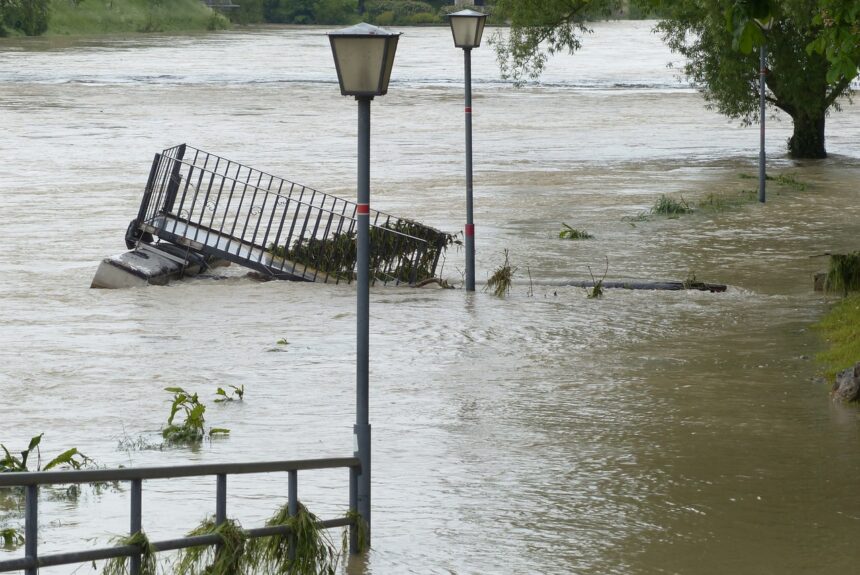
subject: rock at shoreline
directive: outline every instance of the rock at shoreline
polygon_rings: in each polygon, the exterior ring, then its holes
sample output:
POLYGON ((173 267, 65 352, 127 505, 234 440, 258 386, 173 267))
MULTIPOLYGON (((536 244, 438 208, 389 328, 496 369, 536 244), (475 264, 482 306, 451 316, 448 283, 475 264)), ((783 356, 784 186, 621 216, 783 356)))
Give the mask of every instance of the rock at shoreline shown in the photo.
POLYGON ((838 374, 831 393, 834 398, 848 402, 853 402, 860 401, 860 361, 855 366, 844 370, 838 374))

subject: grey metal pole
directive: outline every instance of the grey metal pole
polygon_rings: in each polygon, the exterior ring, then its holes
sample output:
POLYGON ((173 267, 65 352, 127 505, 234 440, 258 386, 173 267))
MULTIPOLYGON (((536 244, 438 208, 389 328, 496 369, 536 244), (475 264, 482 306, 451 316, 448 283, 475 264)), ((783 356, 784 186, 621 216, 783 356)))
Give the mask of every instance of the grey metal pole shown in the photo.
POLYGON ((760 143, 759 166, 759 188, 758 199, 760 203, 765 203, 766 193, 766 175, 765 136, 765 103, 766 81, 766 45, 760 46, 760 143))
POLYGON ((367 525, 369 545, 371 518, 371 427, 369 422, 369 220, 370 186, 370 109, 372 97, 357 97, 359 111, 358 116, 357 224, 357 394, 355 434, 357 451, 355 455, 359 458, 361 466, 360 474, 358 478, 358 512, 367 525))
MULTIPOLYGON (((135 479, 131 481, 130 508, 130 535, 134 535, 142 531, 142 479, 135 479)), ((129 564, 129 575, 139 575, 141 568, 141 555, 137 554, 130 557, 129 564)))
POLYGON ((464 48, 465 88, 465 135, 466 157, 466 215, 465 238, 466 260, 466 271, 465 278, 467 291, 475 291, 475 245, 473 211, 473 175, 472 152, 472 106, 471 83, 471 48, 464 48))
MULTIPOLYGON (((29 559, 37 560, 38 556, 38 497, 39 489, 38 485, 27 485, 25 493, 25 556, 29 559)), ((38 567, 34 567, 25 569, 25 575, 38 575, 38 567)))

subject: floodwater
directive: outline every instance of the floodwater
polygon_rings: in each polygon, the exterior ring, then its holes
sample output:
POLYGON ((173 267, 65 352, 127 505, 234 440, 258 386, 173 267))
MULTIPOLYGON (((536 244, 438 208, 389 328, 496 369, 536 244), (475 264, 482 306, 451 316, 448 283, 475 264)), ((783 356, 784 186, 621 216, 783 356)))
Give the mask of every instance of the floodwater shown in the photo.
MULTIPOLYGON (((794 175, 807 189, 771 182, 766 205, 751 203, 721 212, 635 221, 663 193, 681 193, 692 205, 710 192, 731 193, 754 188, 758 127, 742 127, 712 112, 667 63, 676 60, 642 22, 598 24, 578 55, 553 58, 541 82, 518 89, 500 81, 491 47, 474 51, 475 192, 478 284, 482 285, 508 252, 518 280, 505 300, 480 291, 375 287, 371 292, 371 422, 373 426, 373 551, 341 570, 368 574, 437 573, 444 574, 847 573, 857 569, 860 525, 860 418, 857 409, 832 404, 812 358, 824 346, 812 327, 830 300, 812 291, 812 274, 826 263, 815 255, 857 249, 860 108, 850 106, 829 118, 827 161, 793 162, 783 155, 791 124, 783 118, 769 122, 770 173, 794 175), (724 294, 609 290, 598 301, 561 282, 604 275, 609 279, 696 279, 730 285, 724 294), (557 239, 563 221, 597 237, 580 243, 557 239)), ((125 225, 135 216, 153 153, 182 142, 347 198, 354 197, 356 105, 340 95, 324 29, 256 28, 195 36, 142 36, 70 40, 18 39, 0 41, 0 440, 15 450, 43 431, 42 462, 73 445, 104 466, 264 460, 351 455, 354 410, 355 320, 354 287, 254 281, 234 266, 224 279, 195 279, 161 287, 115 291, 88 289, 99 259, 123 251, 125 225), (208 404, 207 423, 232 429, 230 437, 190 448, 122 449, 119 442, 157 443, 169 408, 167 385, 197 391, 208 404), (213 404, 217 386, 245 385, 244 403, 213 404)), ((374 208, 457 232, 465 221, 461 59, 445 28, 404 29, 389 94, 373 101, 372 200, 374 208)), ((45 492, 39 545, 44 553, 103 543, 127 529, 127 491, 85 492, 75 502, 45 492)), ((153 540, 182 535, 214 508, 214 479, 146 482, 144 527, 153 540)), ((285 477, 232 478, 227 513, 253 528, 285 501, 285 477)), ((347 503, 346 472, 300 473, 299 495, 312 511, 326 518, 342 515, 347 503)), ((449 252, 442 275, 460 285, 463 253, 449 252)), ((5 509, 3 523, 16 525, 20 516, 5 509)), ((0 550, 0 559, 24 553, 0 550)))

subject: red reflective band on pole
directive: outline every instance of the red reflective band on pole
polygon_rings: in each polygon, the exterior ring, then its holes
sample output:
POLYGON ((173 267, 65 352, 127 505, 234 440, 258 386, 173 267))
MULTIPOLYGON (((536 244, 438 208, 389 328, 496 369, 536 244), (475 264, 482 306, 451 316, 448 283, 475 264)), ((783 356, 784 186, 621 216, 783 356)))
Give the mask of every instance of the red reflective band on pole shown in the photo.
POLYGON ((465 227, 465 235, 468 237, 474 237, 474 234, 475 228, 474 224, 466 224, 465 227))
POLYGON ((465 110, 466 113, 471 114, 472 112, 472 108, 470 107, 466 107, 465 110))
POLYGON ((360 215, 369 215, 369 204, 366 204, 360 203, 358 204, 357 205, 357 214, 360 215))

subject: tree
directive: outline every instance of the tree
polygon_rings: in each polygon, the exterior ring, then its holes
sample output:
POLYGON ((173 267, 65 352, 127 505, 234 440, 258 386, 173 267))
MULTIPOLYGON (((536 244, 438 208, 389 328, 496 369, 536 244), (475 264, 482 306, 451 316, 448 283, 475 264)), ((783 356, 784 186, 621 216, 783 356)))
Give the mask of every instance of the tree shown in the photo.
MULTIPOLYGON (((767 103, 791 116, 793 123, 793 133, 788 143, 789 155, 796 158, 826 158, 825 137, 825 120, 831 108, 839 110, 840 97, 848 95, 851 81, 860 62, 860 52, 854 50, 853 73, 848 76, 841 72, 843 64, 825 54, 831 32, 825 25, 824 6, 853 7, 855 0, 764 0, 741 2, 722 0, 707 2, 666 0, 660 3, 665 17, 657 26, 670 48, 686 57, 685 73, 702 92, 708 103, 724 114, 750 125, 758 119, 758 58, 753 49, 763 44, 767 46, 767 103), (772 18, 772 29, 764 32, 755 20, 764 23, 772 18)), ((840 25, 840 33, 848 32, 855 45, 860 39, 860 32, 840 25)))
MULTIPOLYGON (((765 42, 768 48, 767 103, 786 112, 793 120, 793 134, 788 143, 790 156, 800 158, 821 158, 826 156, 824 129, 826 116, 831 109, 839 109, 840 98, 849 95, 851 82, 860 64, 860 8, 855 0, 637 0, 641 6, 658 10, 662 18, 657 28, 670 48, 686 57, 685 74, 703 94, 707 102, 723 114, 749 124, 757 121, 758 85, 758 59, 752 50, 765 42), (757 23, 773 17, 773 27, 764 33, 757 23)), ((563 49, 574 51, 581 45, 578 34, 586 30, 581 18, 615 8, 618 3, 608 0, 500 0, 499 4, 512 24, 509 40, 497 43, 503 74, 518 80, 525 75, 539 75, 547 54, 563 49)))

